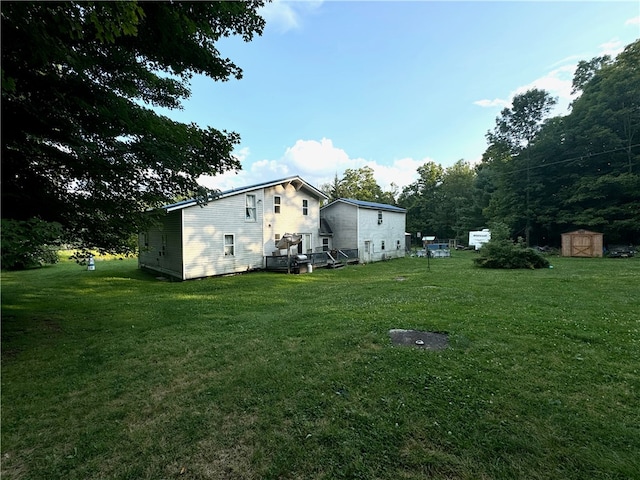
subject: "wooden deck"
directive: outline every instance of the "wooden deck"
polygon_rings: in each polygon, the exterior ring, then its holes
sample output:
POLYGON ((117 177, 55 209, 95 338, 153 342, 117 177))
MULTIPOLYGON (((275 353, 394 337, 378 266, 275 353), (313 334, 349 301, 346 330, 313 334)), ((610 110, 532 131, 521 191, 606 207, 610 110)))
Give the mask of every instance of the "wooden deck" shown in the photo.
MULTIPOLYGON (((339 268, 349 264, 355 264, 359 263, 358 249, 345 249, 343 250, 338 250, 319 252, 306 254, 308 260, 308 264, 314 268, 339 268)), ((278 256, 265 256, 265 270, 272 271, 299 273, 298 269, 295 262, 295 255, 287 256, 283 254, 278 256)))

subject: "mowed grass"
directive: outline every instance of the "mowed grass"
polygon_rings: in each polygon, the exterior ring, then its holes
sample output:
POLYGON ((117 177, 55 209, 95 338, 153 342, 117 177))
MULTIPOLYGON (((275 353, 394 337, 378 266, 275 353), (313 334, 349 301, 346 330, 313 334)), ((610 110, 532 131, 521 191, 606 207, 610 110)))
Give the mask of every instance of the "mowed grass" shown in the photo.
POLYGON ((473 252, 456 252, 451 259, 431 259, 409 258, 300 275, 261 273, 174 283, 160 281, 136 268, 136 260, 98 262, 94 272, 69 262, 42 269, 2 274, 2 479, 631 479, 640 477, 640 259, 552 259, 553 269, 530 271, 496 271, 473 268, 473 252), (396 327, 449 333, 449 347, 439 352, 391 345, 388 332, 396 327))

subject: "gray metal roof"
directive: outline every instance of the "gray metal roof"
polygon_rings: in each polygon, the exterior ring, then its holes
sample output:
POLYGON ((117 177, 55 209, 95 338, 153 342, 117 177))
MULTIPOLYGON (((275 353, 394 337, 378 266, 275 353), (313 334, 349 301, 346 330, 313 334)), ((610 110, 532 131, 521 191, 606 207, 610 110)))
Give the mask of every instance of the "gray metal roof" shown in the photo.
POLYGON ((350 204, 362 208, 366 208, 378 210, 383 210, 401 213, 406 213, 406 209, 392 205, 374 202, 343 198, 340 198, 323 207, 323 209, 328 207, 338 202, 350 204))

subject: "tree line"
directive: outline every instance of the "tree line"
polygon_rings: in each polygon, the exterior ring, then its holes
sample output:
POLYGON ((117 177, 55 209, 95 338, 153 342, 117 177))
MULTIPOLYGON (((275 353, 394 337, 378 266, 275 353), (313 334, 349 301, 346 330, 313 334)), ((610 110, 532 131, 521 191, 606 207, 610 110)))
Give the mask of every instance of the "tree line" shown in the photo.
POLYGON ((605 56, 579 62, 573 80, 573 91, 580 95, 572 102, 568 115, 548 117, 556 101, 546 90, 533 89, 515 96, 511 106, 502 110, 493 129, 486 133, 487 147, 479 164, 473 167, 462 159, 447 168, 430 161, 417 168, 418 179, 400 191, 382 192, 367 169, 345 172, 345 176, 322 188, 332 198, 345 194, 361 199, 395 204, 407 209, 407 231, 434 235, 442 239, 455 238, 464 242, 468 232, 499 222, 507 225, 513 238, 522 237, 528 245, 559 245, 562 233, 580 228, 603 232, 607 243, 640 244, 640 40, 629 45, 615 59, 605 56))
MULTIPOLYGON (((249 42, 263 31, 266 21, 258 14, 263 0, 250 0, 239 2, 31 2, 5 1, 0 8, 2 44, 1 72, 2 158, 1 195, 2 217, 2 267, 35 265, 50 255, 46 249, 37 254, 39 246, 61 241, 79 247, 117 253, 136 250, 135 235, 155 221, 149 211, 180 198, 195 197, 205 202, 213 193, 198 184, 198 178, 241 168, 232 150, 241 142, 239 134, 221 129, 176 122, 156 112, 156 107, 175 109, 190 95, 189 81, 194 74, 204 74, 216 82, 242 78, 242 69, 216 49, 217 40, 234 34, 249 42)), ((348 170, 322 188, 331 199, 346 197, 395 204, 407 209, 407 230, 463 240, 467 232, 498 220, 508 225, 513 235, 524 236, 536 244, 557 244, 561 232, 580 227, 602 231, 610 242, 640 242, 640 178, 638 168, 640 149, 640 44, 637 40, 614 60, 606 56, 579 63, 574 80, 574 90, 580 93, 567 116, 546 118, 554 101, 545 91, 533 90, 517 96, 496 120, 495 128, 487 134, 488 146, 479 165, 473 167, 462 159, 446 169, 430 161, 418 168, 418 180, 400 190, 393 184, 389 192, 379 188, 369 167, 348 170)))

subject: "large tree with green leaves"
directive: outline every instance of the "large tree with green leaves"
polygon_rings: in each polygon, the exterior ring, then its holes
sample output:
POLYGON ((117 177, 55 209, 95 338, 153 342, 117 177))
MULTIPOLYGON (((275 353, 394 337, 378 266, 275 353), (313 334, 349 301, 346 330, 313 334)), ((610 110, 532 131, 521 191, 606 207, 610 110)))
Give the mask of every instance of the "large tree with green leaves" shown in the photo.
POLYGON ((573 103, 571 113, 566 119, 562 136, 557 136, 556 142, 563 145, 566 160, 559 165, 555 174, 570 186, 562 190, 561 205, 558 214, 558 222, 568 226, 584 226, 604 232, 609 241, 614 243, 640 241, 640 39, 630 45, 612 62, 602 62, 597 58, 588 63, 594 67, 589 80, 582 85, 582 95, 573 103))
MULTIPOLYGON (((587 228, 603 232, 608 243, 640 242, 640 67, 640 41, 635 41, 613 60, 606 56, 579 63, 573 83, 574 91, 581 94, 572 104, 568 115, 530 124, 521 121, 513 122, 514 114, 508 109, 497 119, 495 130, 487 135, 489 143, 476 177, 478 197, 488 220, 501 221, 508 224, 514 236, 530 231, 539 243, 559 244, 561 233, 577 228, 587 228)), ((532 97, 534 106, 544 105, 539 94, 532 97)), ((544 108, 535 108, 532 112, 544 113, 544 108)))
POLYGON ((120 251, 131 234, 145 227, 150 218, 143 211, 184 195, 207 195, 196 181, 202 174, 213 175, 241 166, 231 152, 239 142, 238 133, 176 122, 155 112, 152 107, 178 108, 190 94, 188 82, 193 74, 203 74, 218 82, 243 76, 241 69, 216 49, 216 40, 235 34, 248 41, 263 31, 264 21, 257 12, 262 0, 231 2, 3 2, 1 7, 2 53, 2 218, 24 221, 34 218, 61 224, 70 237, 84 246, 120 251))
POLYGON ((434 219, 434 209, 441 203, 439 187, 442 183, 445 173, 443 167, 439 164, 429 161, 418 167, 417 171, 418 175, 418 179, 409 185, 404 187, 398 199, 398 204, 407 210, 407 214, 406 227, 409 232, 420 232, 424 235, 439 235, 436 231, 437 225, 434 219))
POLYGON ((442 182, 439 188, 439 203, 433 206, 434 215, 433 220, 439 237, 464 240, 469 230, 473 229, 483 222, 482 214, 474 200, 474 185, 476 173, 469 163, 461 159, 445 170, 442 182))
POLYGON ((511 157, 511 161, 503 165, 501 185, 508 185, 506 191, 497 188, 493 195, 504 195, 500 202, 510 204, 513 212, 520 212, 520 217, 524 222, 524 230, 527 246, 530 242, 530 235, 533 212, 531 197, 535 187, 532 175, 532 161, 528 147, 530 146, 543 126, 544 121, 557 101, 544 90, 532 89, 521 94, 515 95, 512 101, 512 106, 502 110, 500 116, 496 118, 496 125, 493 131, 487 132, 487 137, 490 147, 508 153, 511 157), (512 179, 505 181, 504 175, 511 175, 512 179), (514 185, 520 188, 514 189, 514 185))

